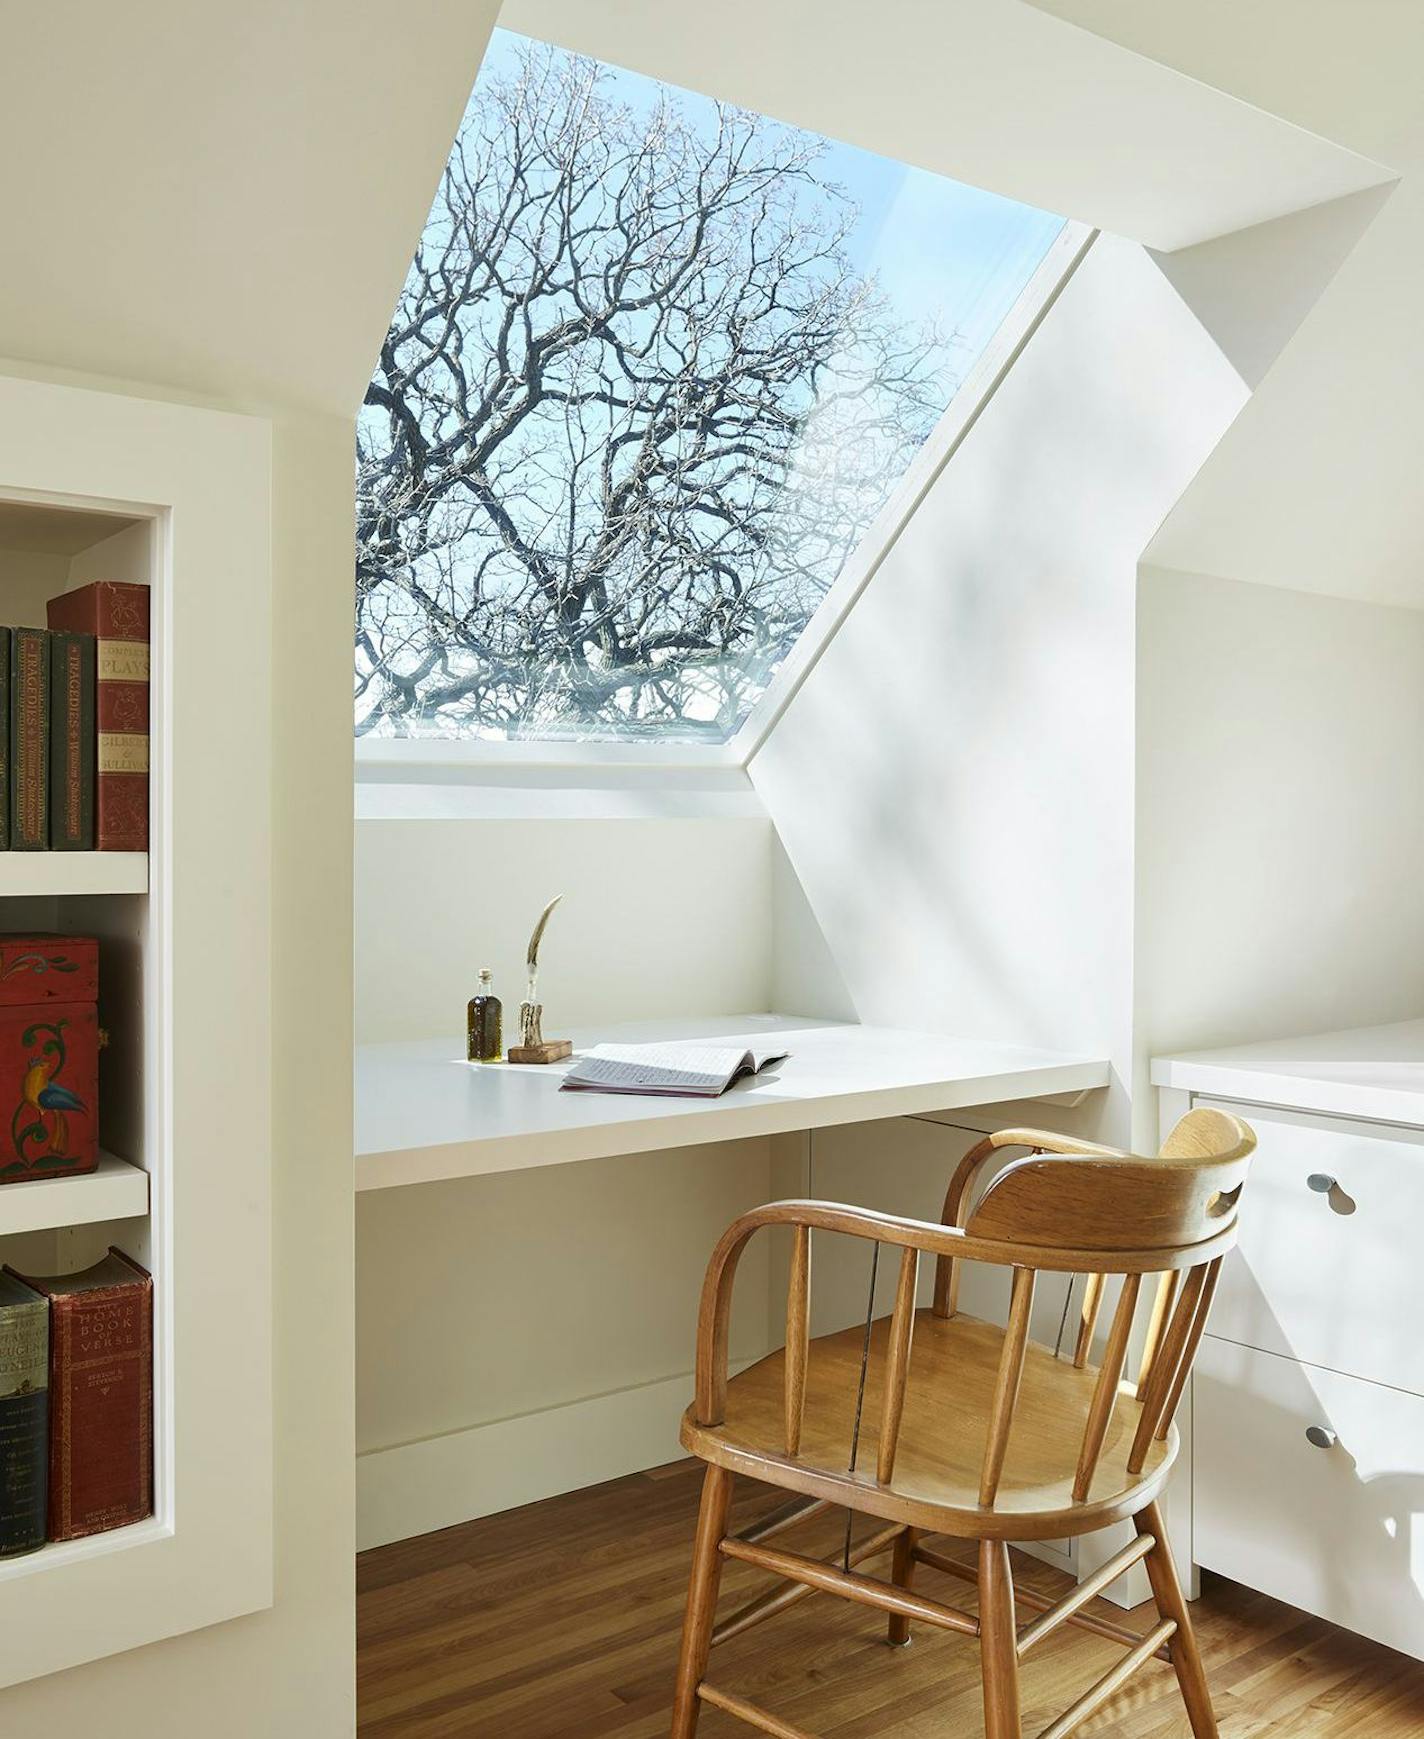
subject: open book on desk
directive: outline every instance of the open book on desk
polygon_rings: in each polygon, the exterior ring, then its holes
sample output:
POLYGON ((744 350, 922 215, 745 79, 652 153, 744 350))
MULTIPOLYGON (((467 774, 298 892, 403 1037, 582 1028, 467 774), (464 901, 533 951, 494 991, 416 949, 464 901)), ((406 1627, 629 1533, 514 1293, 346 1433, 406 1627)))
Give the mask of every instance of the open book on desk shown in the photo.
POLYGON ((783 1060, 788 1053, 784 1048, 686 1043, 597 1045, 580 1056, 562 1080, 561 1089, 647 1095, 717 1097, 740 1078, 756 1075, 769 1064, 783 1060))

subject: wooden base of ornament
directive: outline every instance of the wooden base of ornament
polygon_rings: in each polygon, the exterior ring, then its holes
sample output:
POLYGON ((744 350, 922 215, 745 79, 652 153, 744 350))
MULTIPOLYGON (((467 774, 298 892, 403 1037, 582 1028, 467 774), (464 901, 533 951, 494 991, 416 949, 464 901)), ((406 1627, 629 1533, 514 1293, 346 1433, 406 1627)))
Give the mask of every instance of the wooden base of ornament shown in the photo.
POLYGON ((507 1052, 507 1060, 513 1064, 548 1064, 571 1056, 573 1048, 571 1039, 547 1040, 532 1046, 511 1046, 507 1052))

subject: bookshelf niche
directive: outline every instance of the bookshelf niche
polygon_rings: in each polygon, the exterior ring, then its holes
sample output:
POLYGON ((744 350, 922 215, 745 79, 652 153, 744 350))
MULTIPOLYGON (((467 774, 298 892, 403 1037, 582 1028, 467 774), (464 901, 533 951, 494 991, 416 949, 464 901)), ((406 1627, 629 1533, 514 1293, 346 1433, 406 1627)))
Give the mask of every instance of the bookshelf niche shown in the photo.
MULTIPOLYGON (((90 936, 98 939, 99 1165, 93 1173, 0 1183, 0 1261, 26 1274, 70 1275, 100 1260, 112 1244, 149 1270, 154 1279, 154 1512, 149 1519, 0 1560, 0 1593, 46 1573, 168 1532, 172 1387, 159 1379, 172 1357, 162 1327, 167 1313, 159 1304, 167 1283, 160 1190, 153 1187, 164 1163, 158 1093, 164 1044, 158 932, 151 906, 150 851, 0 850, 0 932, 90 936)), ((162 523, 154 514, 0 497, 0 627, 45 628, 47 601, 101 579, 155 587, 162 523)), ((161 797, 150 777, 150 829, 162 826, 161 797)), ((155 704, 150 726, 156 751, 162 710, 155 704)), ((155 637, 152 700, 161 694, 155 637)))
MULTIPOLYGON (((97 942, 98 1110, 99 1168, 91 1174, 0 1183, 0 1259, 29 1276, 74 1276, 116 1247, 152 1276, 152 1516, 0 1560, 0 1688, 269 1608, 272 1603, 274 1478, 272 1310, 273 1091, 272 724, 273 427, 266 419, 0 373, 0 624, 25 629, 48 626, 47 604, 102 580, 148 587, 149 771, 134 743, 106 743, 135 803, 148 794, 147 851, 0 850, 0 930, 92 938, 97 942)), ((20 1025, 12 1058, 10 1119, 43 1096, 20 1025)), ((132 809, 97 802, 95 841, 144 837, 132 809)), ((74 948, 74 983, 93 1004, 94 954, 74 948)), ((61 1283, 50 1311, 72 1322, 89 1306, 61 1283)), ((115 652, 104 668, 115 683, 142 670, 115 652)), ((123 1491, 100 1503, 118 1519, 134 1512, 123 1491)), ((124 1267, 113 1292, 141 1283, 124 1267)), ((75 836, 71 803, 60 836, 75 836)))

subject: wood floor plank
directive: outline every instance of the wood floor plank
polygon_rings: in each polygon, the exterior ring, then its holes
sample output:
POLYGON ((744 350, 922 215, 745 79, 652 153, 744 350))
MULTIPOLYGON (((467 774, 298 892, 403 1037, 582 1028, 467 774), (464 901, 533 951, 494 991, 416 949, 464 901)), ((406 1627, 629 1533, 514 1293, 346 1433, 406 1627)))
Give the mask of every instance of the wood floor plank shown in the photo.
MULTIPOLYGON (((666 1739, 672 1679, 701 1473, 686 1462, 363 1554, 358 1562, 358 1686, 361 1739, 666 1739)), ((979 1667, 974 1641, 920 1627, 910 1649, 886 1649, 883 1618, 817 1594, 777 1619, 732 1640, 713 1655, 713 1680, 825 1739, 938 1739, 981 1732, 979 1667)), ((1194 1610, 1224 1739, 1419 1739, 1424 1733, 1424 1666, 1231 1584, 1211 1578, 1194 1610)), ((1022 1666, 1025 1732, 1038 1732, 1119 1657, 1114 1644, 1066 1626, 1035 1649, 1022 1666)), ((1151 1662, 1083 1730, 1089 1739, 1191 1739, 1171 1670, 1151 1662)), ((830 1558, 841 1549, 843 1518, 829 1513, 786 1536, 792 1549, 830 1558)), ((767 1579, 744 1564, 727 1564, 723 1611, 767 1588, 767 1579)), ((779 1494, 745 1484, 737 1493, 732 1525, 741 1527, 778 1505, 779 1494)), ((1065 1574, 1015 1554, 1015 1576, 1050 1595, 1067 1590, 1065 1574)), ((702 1717, 698 1739, 745 1739, 746 1727, 710 1707, 702 1717)), ((974 1587, 926 1570, 924 1588, 974 1610, 974 1587)), ((1150 1607, 1127 1620, 1145 1630, 1150 1607)), ((948 1555, 964 1555, 955 1542, 937 1543, 948 1555)), ((1091 1609, 1121 1619, 1117 1609, 1098 1603, 1091 1609)))

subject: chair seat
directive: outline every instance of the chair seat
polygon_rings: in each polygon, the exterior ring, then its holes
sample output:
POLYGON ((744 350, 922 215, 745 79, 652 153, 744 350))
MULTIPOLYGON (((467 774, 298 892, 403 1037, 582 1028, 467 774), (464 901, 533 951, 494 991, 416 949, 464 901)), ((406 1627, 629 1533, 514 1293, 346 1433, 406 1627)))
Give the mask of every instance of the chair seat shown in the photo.
POLYGON ((1003 1343, 1002 1328, 963 1314, 943 1320, 927 1309, 917 1311, 894 1478, 882 1486, 875 1480, 888 1317, 874 1323, 855 1474, 848 1470, 865 1333, 863 1325, 811 1340, 801 1449, 794 1459, 785 1454, 782 1350, 730 1379, 725 1422, 715 1427, 699 1426, 690 1407, 681 1425, 683 1446, 705 1461, 783 1487, 927 1530, 976 1538, 1063 1538, 1109 1525, 1153 1502, 1177 1453, 1177 1432, 1150 1446, 1141 1474, 1128 1475, 1125 1464, 1141 1411, 1128 1385, 1121 1388, 1087 1500, 1075 1505, 1071 1490, 1097 1370, 1081 1369, 1030 1342, 999 1492, 992 1510, 980 1507, 978 1493, 989 1416, 1003 1343))

